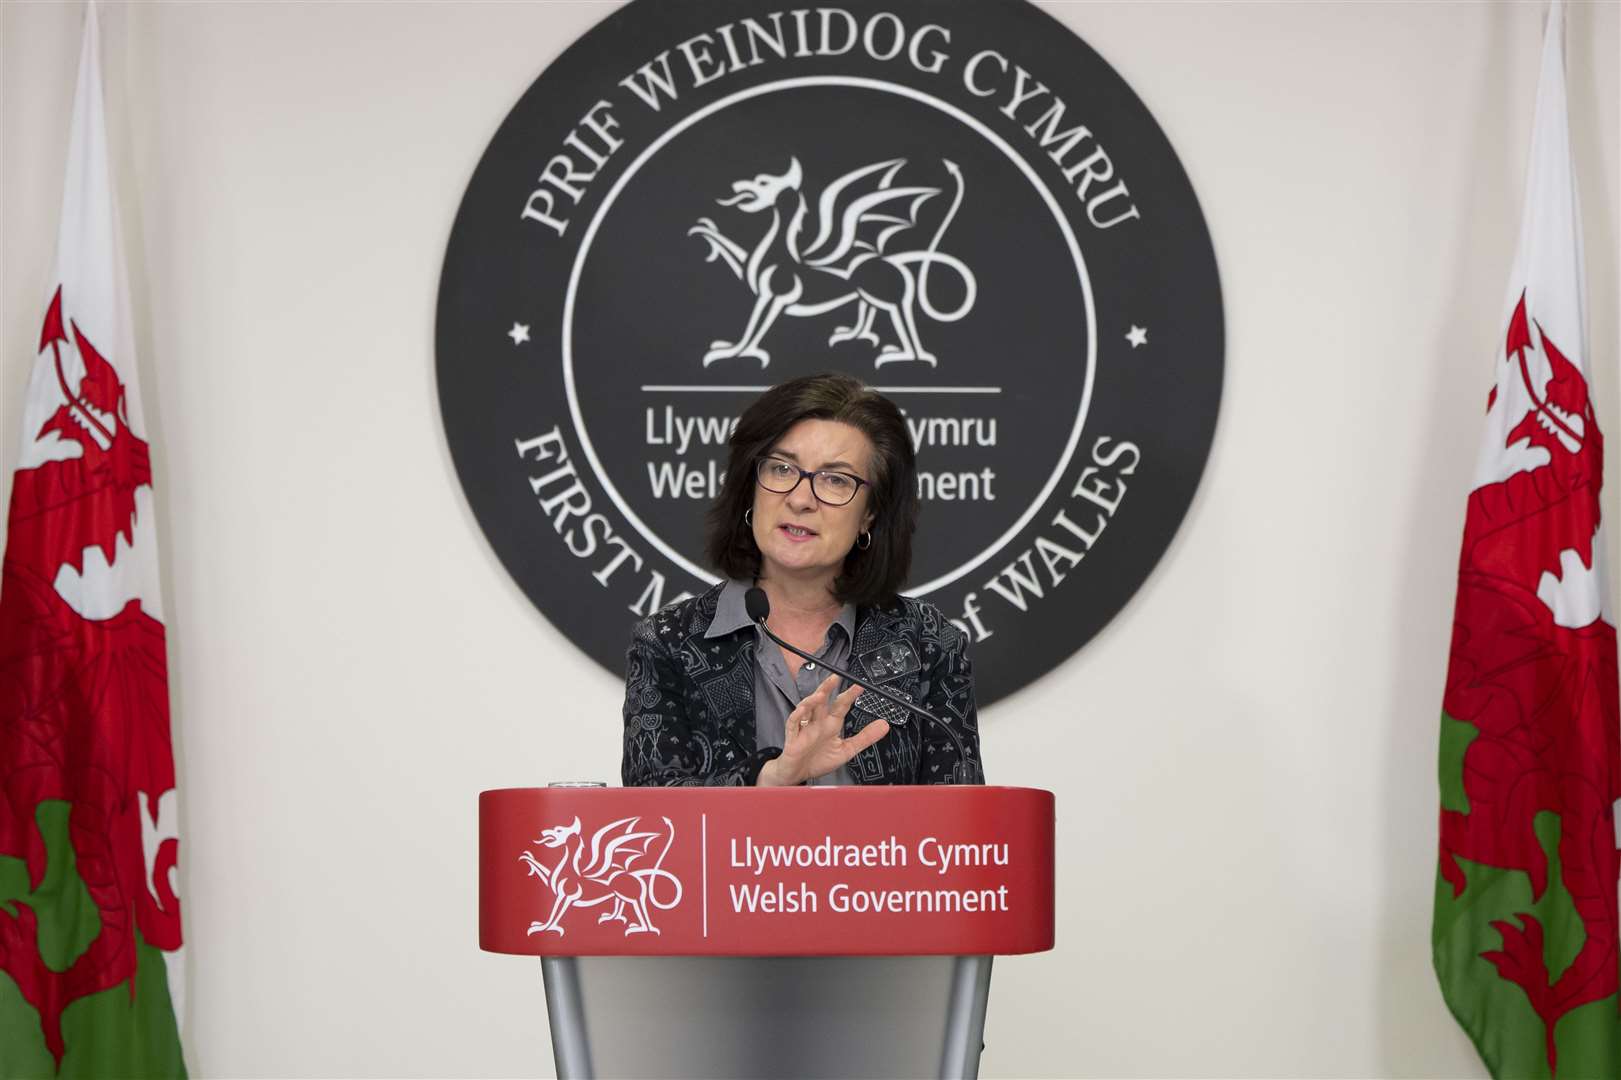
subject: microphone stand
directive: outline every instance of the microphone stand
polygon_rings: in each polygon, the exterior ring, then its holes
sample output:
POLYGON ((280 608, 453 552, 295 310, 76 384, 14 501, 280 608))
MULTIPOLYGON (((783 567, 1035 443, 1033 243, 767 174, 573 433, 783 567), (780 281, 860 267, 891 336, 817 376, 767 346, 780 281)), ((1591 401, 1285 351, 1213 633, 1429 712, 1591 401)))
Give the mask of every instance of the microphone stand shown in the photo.
POLYGON ((766 604, 765 610, 757 610, 757 603, 749 604, 755 625, 772 641, 808 662, 820 664, 823 668, 937 725, 954 745, 958 756, 958 763, 952 770, 953 779, 960 783, 960 769, 965 766, 967 759, 966 750, 959 736, 944 722, 919 706, 895 694, 813 656, 779 637, 766 625, 769 612, 768 601, 762 590, 756 588, 750 593, 759 593, 759 603, 766 604))
POLYGON ((774 642, 810 663, 817 664, 836 675, 838 675, 895 704, 934 722, 941 723, 933 715, 915 704, 899 696, 804 651, 781 638, 767 627, 765 617, 761 616, 755 620, 757 626, 774 642))

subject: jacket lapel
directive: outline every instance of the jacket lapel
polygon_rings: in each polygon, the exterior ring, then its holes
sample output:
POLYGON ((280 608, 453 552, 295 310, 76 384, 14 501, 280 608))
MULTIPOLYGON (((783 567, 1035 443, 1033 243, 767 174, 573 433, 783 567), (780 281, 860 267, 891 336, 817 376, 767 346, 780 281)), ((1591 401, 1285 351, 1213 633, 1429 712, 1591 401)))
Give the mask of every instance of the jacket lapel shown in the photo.
POLYGON ((717 585, 702 597, 680 643, 679 657, 689 681, 688 715, 707 717, 709 727, 745 748, 755 747, 754 702, 754 659, 755 635, 751 626, 710 638, 707 631, 714 616, 721 587, 717 585))
MULTIPOLYGON (((846 720, 844 735, 849 737, 876 719, 883 718, 891 724, 890 734, 851 760, 848 767, 858 784, 909 782, 918 774, 921 738, 916 715, 870 692, 860 695, 846 720)), ((852 673, 908 701, 917 701, 921 669, 916 643, 908 636, 906 619, 890 609, 870 609, 858 626, 851 658, 852 673)))

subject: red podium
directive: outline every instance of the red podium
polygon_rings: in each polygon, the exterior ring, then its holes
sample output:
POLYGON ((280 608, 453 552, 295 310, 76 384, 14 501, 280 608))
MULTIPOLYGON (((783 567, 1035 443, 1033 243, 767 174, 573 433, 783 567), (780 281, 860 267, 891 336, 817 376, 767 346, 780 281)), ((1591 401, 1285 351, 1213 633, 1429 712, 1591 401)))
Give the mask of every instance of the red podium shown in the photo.
POLYGON ((542 956, 558 1076, 623 1075, 977 1075, 992 955, 1045 951, 1053 945, 1053 796, 1046 791, 993 787, 794 788, 789 790, 560 787, 487 791, 480 795, 480 943, 488 951, 542 956))

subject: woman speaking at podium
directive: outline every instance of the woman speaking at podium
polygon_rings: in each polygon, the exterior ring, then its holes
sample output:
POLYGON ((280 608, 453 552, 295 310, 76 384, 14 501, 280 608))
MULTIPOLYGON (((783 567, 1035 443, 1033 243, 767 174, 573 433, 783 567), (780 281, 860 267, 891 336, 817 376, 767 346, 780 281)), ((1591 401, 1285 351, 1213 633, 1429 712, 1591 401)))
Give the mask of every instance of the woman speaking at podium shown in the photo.
POLYGON ((725 580, 697 597, 669 605, 636 624, 627 659, 622 779, 625 786, 699 786, 983 783, 972 676, 964 633, 929 604, 897 595, 909 572, 917 503, 915 455, 903 418, 893 403, 851 376, 829 373, 792 380, 767 391, 744 412, 734 432, 722 491, 708 518, 707 554, 725 580), (888 694, 864 690, 823 669, 842 669, 888 694))

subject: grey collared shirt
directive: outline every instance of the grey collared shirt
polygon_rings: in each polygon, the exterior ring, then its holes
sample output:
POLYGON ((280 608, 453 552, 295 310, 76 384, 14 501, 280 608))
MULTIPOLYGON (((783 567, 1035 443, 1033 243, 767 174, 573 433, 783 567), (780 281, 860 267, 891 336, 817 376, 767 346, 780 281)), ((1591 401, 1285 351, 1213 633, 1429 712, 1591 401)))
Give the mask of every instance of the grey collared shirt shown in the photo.
MULTIPOLYGON (((844 604, 828 631, 822 648, 814 654, 819 659, 803 663, 796 675, 790 672, 781 649, 756 626, 754 630, 756 637, 754 681, 755 720, 757 748, 782 747, 786 721, 793 709, 825 680, 824 662, 846 669, 854 636, 856 611, 852 604, 844 604)), ((720 637, 751 626, 744 599, 751 585, 737 580, 728 580, 718 599, 716 612, 705 633, 706 638, 720 637)), ((846 785, 854 783, 846 766, 809 783, 819 786, 846 785)), ((841 691, 847 683, 840 679, 841 691)))

